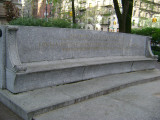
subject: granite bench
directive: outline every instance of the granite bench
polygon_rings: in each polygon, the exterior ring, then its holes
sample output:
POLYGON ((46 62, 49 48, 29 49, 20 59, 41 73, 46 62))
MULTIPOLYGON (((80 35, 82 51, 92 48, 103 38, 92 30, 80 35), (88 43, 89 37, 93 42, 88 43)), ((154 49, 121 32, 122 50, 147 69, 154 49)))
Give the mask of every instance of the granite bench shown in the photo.
POLYGON ((0 88, 7 89, 13 93, 17 93, 32 90, 39 88, 50 86, 59 85, 69 83, 76 82, 102 76, 113 74, 143 70, 154 69, 157 56, 154 56, 151 50, 150 43, 150 38, 146 36, 142 36, 122 33, 110 33, 99 31, 92 31, 72 29, 52 28, 41 27, 7 26, 1 26, 0 29, 2 31, 2 35, 0 38, 0 80, 0 88))

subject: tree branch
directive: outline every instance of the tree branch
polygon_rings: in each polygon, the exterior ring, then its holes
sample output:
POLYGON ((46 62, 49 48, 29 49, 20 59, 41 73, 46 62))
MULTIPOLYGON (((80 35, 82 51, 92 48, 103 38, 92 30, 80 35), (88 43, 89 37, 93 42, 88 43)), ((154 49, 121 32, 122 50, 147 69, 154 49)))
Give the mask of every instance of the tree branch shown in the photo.
POLYGON ((120 11, 119 4, 118 6, 118 1, 117 0, 113 0, 116 13, 118 20, 122 19, 121 18, 121 14, 122 15, 120 11))

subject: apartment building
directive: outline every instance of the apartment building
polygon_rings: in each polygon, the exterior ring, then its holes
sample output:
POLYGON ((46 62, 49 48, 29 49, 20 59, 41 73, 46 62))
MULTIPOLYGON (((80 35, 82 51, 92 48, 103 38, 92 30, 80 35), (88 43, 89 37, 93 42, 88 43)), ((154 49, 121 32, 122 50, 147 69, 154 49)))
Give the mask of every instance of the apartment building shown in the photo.
MULTIPOLYGON (((75 0, 76 18, 78 23, 79 22, 81 24, 82 28, 94 30, 99 30, 106 31, 115 32, 119 31, 119 26, 117 18, 115 12, 114 7, 113 0, 75 0)), ((139 0, 134 0, 133 12, 132 21, 132 27, 135 28, 145 26, 146 20, 148 20, 150 18, 155 19, 159 16, 160 12, 160 0, 148 0, 144 2, 145 1, 139 0)), ((72 17, 70 14, 72 10, 71 9, 71 2, 68 0, 63 0, 62 3, 61 7, 62 7, 61 11, 62 13, 61 17, 71 19, 72 17)), ((120 10, 122 6, 121 1, 122 0, 118 0, 120 8, 120 10)))
POLYGON ((23 8, 22 6, 23 10, 23 16, 26 17, 32 17, 43 18, 47 17, 47 18, 52 16, 52 2, 48 2, 48 0, 23 0, 23 6, 22 4, 23 8))
POLYGON ((4 3, 3 5, 4 1, 0 1, 0 25, 3 24, 7 23, 6 22, 6 17, 4 5, 4 3))
POLYGON ((147 21, 149 19, 152 21, 149 23, 153 23, 153 27, 154 25, 154 23, 157 22, 158 17, 160 17, 160 0, 148 0, 145 2, 144 2, 141 0, 135 0, 134 3, 133 11, 132 24, 133 27, 139 27, 146 26, 147 24, 146 20, 147 21))

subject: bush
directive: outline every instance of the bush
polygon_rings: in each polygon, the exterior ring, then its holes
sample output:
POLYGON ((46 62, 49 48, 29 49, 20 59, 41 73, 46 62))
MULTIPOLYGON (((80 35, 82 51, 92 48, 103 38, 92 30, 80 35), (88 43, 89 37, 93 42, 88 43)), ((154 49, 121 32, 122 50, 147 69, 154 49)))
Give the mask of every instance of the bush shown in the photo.
POLYGON ((154 33, 158 30, 160 30, 159 28, 144 28, 140 29, 132 29, 131 33, 134 34, 143 35, 148 36, 152 36, 153 34, 154 33))
POLYGON ((158 62, 160 62, 160 51, 156 51, 152 50, 153 52, 153 54, 158 55, 158 62))
POLYGON ((76 24, 77 25, 72 25, 71 22, 67 21, 69 20, 61 19, 48 19, 48 21, 45 19, 31 18, 19 18, 14 20, 13 20, 10 22, 8 23, 11 25, 16 25, 31 26, 38 26, 49 27, 53 27, 68 28, 81 28, 76 24))
POLYGON ((160 44, 160 29, 159 29, 155 30, 155 31, 152 35, 152 42, 156 44, 160 44))
POLYGON ((14 20, 13 20, 10 22, 8 23, 11 25, 17 25, 30 26, 42 26, 47 22, 43 19, 39 19, 31 18, 18 18, 14 20))
POLYGON ((160 51, 160 47, 158 46, 152 46, 152 50, 156 51, 160 51))

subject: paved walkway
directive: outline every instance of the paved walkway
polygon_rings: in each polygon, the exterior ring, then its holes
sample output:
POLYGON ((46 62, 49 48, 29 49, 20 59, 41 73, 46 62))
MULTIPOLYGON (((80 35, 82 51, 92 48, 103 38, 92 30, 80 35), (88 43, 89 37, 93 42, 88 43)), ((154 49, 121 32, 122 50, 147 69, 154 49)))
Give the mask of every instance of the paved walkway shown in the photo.
POLYGON ((15 114, 1 103, 0 104, 0 120, 23 120, 15 114))
MULTIPOLYGON (((82 120, 84 120, 93 114, 94 117, 95 112, 102 112, 100 111, 91 111, 98 107, 98 103, 101 104, 100 108, 105 110, 106 109, 102 107, 105 106, 109 106, 105 108, 107 108, 108 112, 105 112, 106 115, 109 115, 111 120, 156 120, 160 120, 160 116, 159 118, 160 113, 157 113, 160 109, 158 109, 158 107, 160 108, 160 106, 157 106, 156 102, 159 101, 160 104, 160 89, 158 89, 160 84, 160 81, 156 82, 154 82, 129 88, 122 90, 119 92, 113 93, 107 96, 104 96, 96 98, 92 100, 88 100, 87 102, 83 102, 79 104, 77 104, 78 106, 80 105, 79 109, 73 111, 72 109, 70 112, 75 114, 77 118, 73 120, 78 120, 78 118, 76 114, 79 113, 80 113, 79 115, 82 115, 86 118, 82 120), (88 114, 84 112, 81 113, 79 112, 87 110, 91 112, 88 114), (89 106, 88 109, 86 104, 87 104, 93 105, 91 110, 89 106), (134 102, 128 103, 130 101, 137 101, 136 104, 134 102), (140 91, 142 91, 143 94, 141 96, 140 92, 141 93, 140 91), (123 118, 124 119, 122 119, 118 116, 122 116, 123 118), (138 99, 136 96, 138 92, 138 99), (97 100, 100 102, 95 102, 95 100, 97 100), (130 92, 127 93, 128 89, 130 92), (135 89, 139 91, 134 91, 135 89), (85 110, 83 108, 82 106, 84 106, 85 110), (149 88, 147 87, 149 84, 149 88), (85 104, 83 105, 81 106, 81 104, 85 104), (128 116, 126 117, 124 118, 124 116, 128 116), (137 118, 134 116, 138 116, 137 118), (141 106, 141 107, 138 106, 142 105, 141 106), (155 93, 150 93, 153 92, 155 93), (121 99, 124 98, 126 99, 121 99), (141 101, 138 100, 140 99, 141 101), (111 101, 113 102, 108 102, 111 101), (143 104, 144 103, 145 103, 147 104, 143 104), (130 114, 133 113, 135 114, 130 114)), ((16 115, 1 103, 0 104, 0 120, 22 120, 21 118, 16 115)), ((61 113, 60 117, 62 115, 63 115, 61 120, 63 120, 63 116, 64 117, 66 118, 65 120, 67 120, 67 117, 68 116, 70 116, 70 113, 66 116, 65 112, 67 110, 68 111, 70 107, 73 107, 77 105, 73 105, 68 107, 67 107, 64 109, 60 109, 56 111, 57 115, 55 116, 57 116, 61 113), (64 111, 63 113, 62 113, 59 111, 64 111)), ((38 118, 37 119, 37 120, 41 120, 41 119, 46 116, 42 116, 38 118)), ((89 120, 97 120, 96 117, 97 119, 96 115, 94 119, 86 119, 89 120)), ((160 69, 160 62, 158 65, 157 63, 157 68, 160 69)), ((104 119, 99 119, 98 117, 98 120, 102 120, 104 119)), ((49 120, 48 118, 44 120, 49 120)), ((106 116, 105 119, 106 120, 106 116)))
POLYGON ((121 90, 110 94, 92 99, 73 105, 63 108, 50 112, 41 115, 37 117, 35 117, 35 120, 53 120, 54 117, 54 120, 160 120, 160 79, 159 81, 153 82, 148 83, 135 86, 124 89, 121 90))

